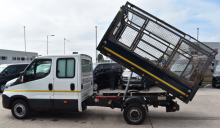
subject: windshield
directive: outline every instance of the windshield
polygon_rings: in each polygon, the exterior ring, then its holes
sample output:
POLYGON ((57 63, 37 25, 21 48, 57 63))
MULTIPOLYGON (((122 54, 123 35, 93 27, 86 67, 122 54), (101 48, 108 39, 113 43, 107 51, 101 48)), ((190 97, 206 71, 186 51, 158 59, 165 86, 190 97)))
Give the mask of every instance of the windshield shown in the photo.
MULTIPOLYGON (((176 64, 178 63, 175 64, 171 67, 170 71, 175 72, 183 72, 185 68, 187 65, 188 64, 176 64)), ((190 71, 192 67, 192 65, 189 65, 186 70, 186 71, 190 71)))
POLYGON ((219 72, 220 70, 220 65, 217 65, 216 69, 214 70, 217 72, 219 72))
POLYGON ((4 65, 6 66, 0 66, 0 73, 8 66, 4 65))

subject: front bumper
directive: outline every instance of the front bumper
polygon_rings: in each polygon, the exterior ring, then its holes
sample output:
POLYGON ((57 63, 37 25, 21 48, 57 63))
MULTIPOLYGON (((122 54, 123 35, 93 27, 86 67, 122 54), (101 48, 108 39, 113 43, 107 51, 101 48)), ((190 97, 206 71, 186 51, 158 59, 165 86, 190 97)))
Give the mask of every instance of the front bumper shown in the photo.
POLYGON ((2 94, 2 106, 7 109, 10 109, 10 105, 9 107, 10 102, 10 98, 6 95, 2 94))

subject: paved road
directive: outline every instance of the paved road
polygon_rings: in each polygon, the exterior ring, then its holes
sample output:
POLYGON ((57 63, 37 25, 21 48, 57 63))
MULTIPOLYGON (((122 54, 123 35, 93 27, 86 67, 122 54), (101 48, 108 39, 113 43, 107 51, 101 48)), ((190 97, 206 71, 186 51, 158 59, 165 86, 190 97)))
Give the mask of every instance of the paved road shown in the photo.
MULTIPOLYGON (((198 92, 191 103, 186 104, 176 99, 180 106, 180 112, 166 113, 164 107, 160 107, 156 108, 150 107, 149 108, 148 118, 144 122, 143 124, 136 126, 130 125, 125 122, 123 118, 123 113, 119 109, 115 109, 99 107, 90 107, 85 111, 81 113, 70 113, 48 112, 37 112, 33 113, 29 119, 22 120, 18 120, 13 117, 10 110, 4 109, 0 104, 0 127, 5 128, 10 128, 14 127, 18 128, 23 127, 21 128, 55 127, 67 127, 94 128, 100 128, 98 127, 107 128, 128 128, 132 127, 143 128, 175 128, 179 127, 198 128, 220 128, 220 88, 215 89, 211 88, 200 88, 198 92)), ((158 88, 153 88, 149 91, 162 91, 158 88)), ((118 90, 114 90, 117 92, 118 90)))

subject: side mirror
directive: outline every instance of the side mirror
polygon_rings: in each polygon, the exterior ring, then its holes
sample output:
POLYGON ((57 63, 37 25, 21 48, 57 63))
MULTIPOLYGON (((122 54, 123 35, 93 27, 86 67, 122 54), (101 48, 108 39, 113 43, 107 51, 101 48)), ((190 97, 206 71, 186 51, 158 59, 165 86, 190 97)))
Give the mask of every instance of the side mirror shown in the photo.
POLYGON ((6 71, 4 72, 5 76, 8 75, 8 72, 6 71))
POLYGON ((212 70, 211 68, 211 72, 214 72, 213 68, 212 70))
POLYGON ((214 63, 212 63, 212 66, 214 66, 214 63))
POLYGON ((20 82, 23 83, 24 81, 24 77, 26 73, 25 71, 21 72, 20 73, 20 82))

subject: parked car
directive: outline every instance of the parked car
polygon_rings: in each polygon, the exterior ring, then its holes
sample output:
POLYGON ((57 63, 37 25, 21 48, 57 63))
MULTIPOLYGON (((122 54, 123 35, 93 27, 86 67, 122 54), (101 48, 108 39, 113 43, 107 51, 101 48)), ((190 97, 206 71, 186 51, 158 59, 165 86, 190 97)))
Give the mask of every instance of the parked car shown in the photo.
POLYGON ((27 64, 1 64, 0 67, 0 92, 1 94, 4 90, 5 84, 9 81, 15 78, 20 76, 20 72, 21 72, 29 65, 27 64))
MULTIPOLYGON (((118 82, 118 84, 122 86, 122 88, 125 88, 127 85, 131 72, 129 69, 125 69, 120 78, 118 82)), ((133 72, 130 84, 130 86, 135 87, 143 87, 142 81, 142 77, 137 74, 133 72)))
MULTIPOLYGON (((215 69, 214 73, 213 74, 212 83, 212 87, 215 87, 220 86, 220 64, 218 64, 215 69)), ((212 69, 212 71, 213 71, 213 70, 212 69)))
POLYGON ((119 85, 118 84, 118 80, 120 77, 123 71, 122 66, 120 64, 116 63, 99 63, 101 64, 97 64, 93 71, 94 85, 94 90, 98 90, 101 86, 108 86, 109 88, 110 84, 110 77, 108 71, 109 73, 109 69, 110 71, 112 66, 114 66, 116 69, 116 75, 115 86, 119 85))

